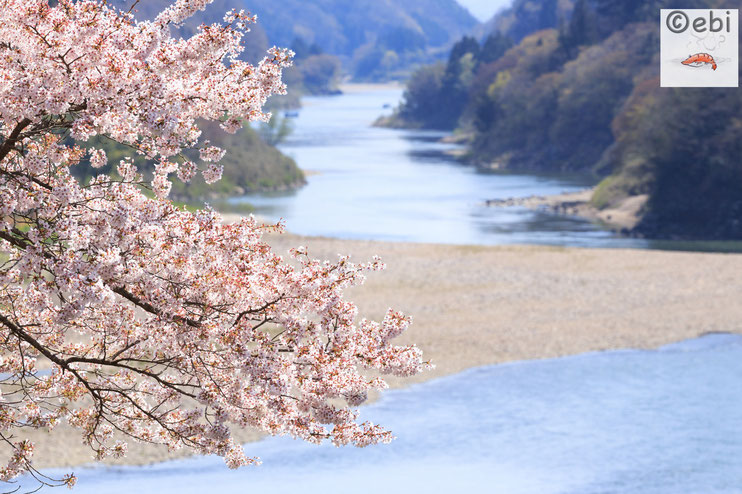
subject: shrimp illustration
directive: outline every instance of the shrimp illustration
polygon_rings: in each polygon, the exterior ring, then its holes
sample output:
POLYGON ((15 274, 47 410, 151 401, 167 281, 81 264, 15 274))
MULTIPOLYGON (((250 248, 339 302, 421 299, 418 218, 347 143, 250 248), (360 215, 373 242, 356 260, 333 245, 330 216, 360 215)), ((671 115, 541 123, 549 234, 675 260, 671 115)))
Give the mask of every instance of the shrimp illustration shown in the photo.
POLYGON ((711 64, 713 70, 717 70, 717 65, 714 59, 710 54, 706 53, 698 53, 690 56, 685 60, 681 62, 684 65, 694 67, 700 67, 706 64, 711 64))

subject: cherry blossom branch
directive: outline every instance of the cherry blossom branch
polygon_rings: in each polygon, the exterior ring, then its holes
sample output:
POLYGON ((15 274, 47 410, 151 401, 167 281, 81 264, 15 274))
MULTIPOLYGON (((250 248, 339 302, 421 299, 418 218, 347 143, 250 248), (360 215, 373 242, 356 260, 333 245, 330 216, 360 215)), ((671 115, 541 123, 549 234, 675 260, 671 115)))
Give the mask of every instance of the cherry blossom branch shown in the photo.
MULTIPOLYGON (((190 39, 171 38, 169 30, 209 4, 210 0, 177 0, 153 21, 134 21, 132 14, 111 7, 101 0, 61 0, 51 7, 47 0, 0 0, 0 51, 0 157, 0 374, 4 377, 0 433, 6 437, 25 429, 51 429, 61 422, 77 428, 98 459, 127 453, 122 437, 222 456, 230 468, 255 463, 231 437, 233 427, 247 427, 309 441, 362 446, 391 440, 391 433, 373 424, 357 422, 357 408, 372 389, 384 389, 383 375, 411 376, 427 367, 418 348, 390 343, 411 324, 409 318, 391 309, 382 321, 357 320, 357 309, 345 296, 345 289, 363 282, 364 272, 383 268, 379 260, 357 265, 342 257, 334 262, 312 260, 302 247, 291 252, 296 262, 286 262, 261 237, 268 230, 251 217, 227 226, 215 210, 185 211, 167 200, 174 177, 187 183, 199 172, 208 184, 220 180, 224 151, 200 140, 199 121, 217 121, 224 131, 234 132, 247 122, 269 118, 261 109, 269 95, 284 92, 280 71, 290 64, 291 52, 274 48, 255 66, 239 59, 243 37, 254 17, 233 10, 224 17, 225 24, 202 26, 190 39), (105 150, 78 145, 98 136, 124 145, 155 164, 152 180, 145 182, 131 158, 112 163, 118 177, 99 174, 82 185, 71 173, 82 162, 97 170, 109 164, 105 150), (53 373, 38 372, 36 361, 51 362, 53 373), (198 150, 198 160, 186 159, 188 149, 198 150), (143 195, 143 186, 154 192, 154 199, 143 195)), ((0 471, 0 481, 8 481, 31 469, 31 442, 13 442, 15 452, 0 471)))
POLYGON ((0 162, 2 162, 7 155, 14 149, 16 144, 19 142, 21 134, 25 128, 29 126, 33 122, 26 117, 15 126, 13 130, 3 142, 0 148, 0 162))

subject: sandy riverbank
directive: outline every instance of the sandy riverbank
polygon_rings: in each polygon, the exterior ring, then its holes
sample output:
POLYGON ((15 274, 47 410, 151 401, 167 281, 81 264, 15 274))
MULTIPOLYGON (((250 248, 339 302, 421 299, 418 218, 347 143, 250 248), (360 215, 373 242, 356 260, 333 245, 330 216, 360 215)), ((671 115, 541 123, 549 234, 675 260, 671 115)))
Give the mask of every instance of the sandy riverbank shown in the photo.
MULTIPOLYGON (((438 367, 416 379, 424 380, 454 373, 471 367, 515 360, 549 358, 585 352, 621 348, 651 348, 712 332, 742 332, 742 255, 523 246, 481 247, 368 242, 281 235, 269 240, 281 253, 293 246, 306 245, 314 257, 333 258, 339 253, 351 254, 359 262, 379 253, 388 265, 388 270, 370 275, 367 283, 348 294, 359 305, 361 316, 380 318, 390 305, 414 316, 413 328, 399 340, 416 343, 438 367)), ((37 467, 77 465, 90 462, 90 454, 70 432, 63 430, 51 437, 37 437, 37 467)), ((172 457, 163 449, 134 445, 125 462, 137 464, 159 461, 172 457)), ((239 438, 247 441, 258 437, 248 431, 239 438)))

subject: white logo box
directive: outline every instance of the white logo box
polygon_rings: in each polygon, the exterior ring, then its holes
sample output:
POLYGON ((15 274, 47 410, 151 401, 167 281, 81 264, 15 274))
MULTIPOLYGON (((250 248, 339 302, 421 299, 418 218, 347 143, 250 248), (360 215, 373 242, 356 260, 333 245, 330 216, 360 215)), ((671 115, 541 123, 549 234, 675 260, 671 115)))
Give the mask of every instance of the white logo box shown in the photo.
POLYGON ((660 73, 661 87, 739 87, 739 26, 737 9, 661 9, 660 16, 661 67, 660 73))

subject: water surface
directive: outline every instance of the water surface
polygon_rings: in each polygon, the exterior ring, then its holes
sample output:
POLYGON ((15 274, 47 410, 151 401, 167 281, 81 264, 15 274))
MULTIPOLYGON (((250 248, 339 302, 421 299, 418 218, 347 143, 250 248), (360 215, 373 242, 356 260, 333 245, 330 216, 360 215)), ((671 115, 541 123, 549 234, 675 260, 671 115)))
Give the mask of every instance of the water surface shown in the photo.
POLYGON ((78 493, 156 492, 162 494, 262 492, 279 493, 437 493, 568 494, 629 493, 633 494, 742 493, 742 336, 716 334, 650 351, 610 351, 562 358, 483 367, 404 389, 387 392, 378 403, 363 408, 362 417, 392 428, 398 438, 391 444, 360 449, 310 445, 285 438, 271 438, 248 446, 248 452, 262 457, 264 465, 230 472, 220 459, 212 457, 173 461, 148 467, 78 469, 78 493))
POLYGON ((304 107, 294 121, 295 131, 280 148, 293 157, 301 168, 310 172, 307 185, 297 191, 266 194, 253 194, 233 200, 251 202, 256 208, 256 213, 274 221, 284 219, 288 230, 299 234, 382 240, 466 244, 531 243, 599 247, 646 247, 646 241, 620 237, 585 220, 519 208, 496 208, 484 206, 486 200, 577 191, 594 184, 592 179, 488 172, 460 163, 448 154, 459 146, 439 142, 446 133, 375 128, 370 125, 380 115, 392 111, 384 108, 385 104, 395 105, 401 98, 401 89, 390 89, 365 92, 353 92, 339 96, 306 98, 304 107))

